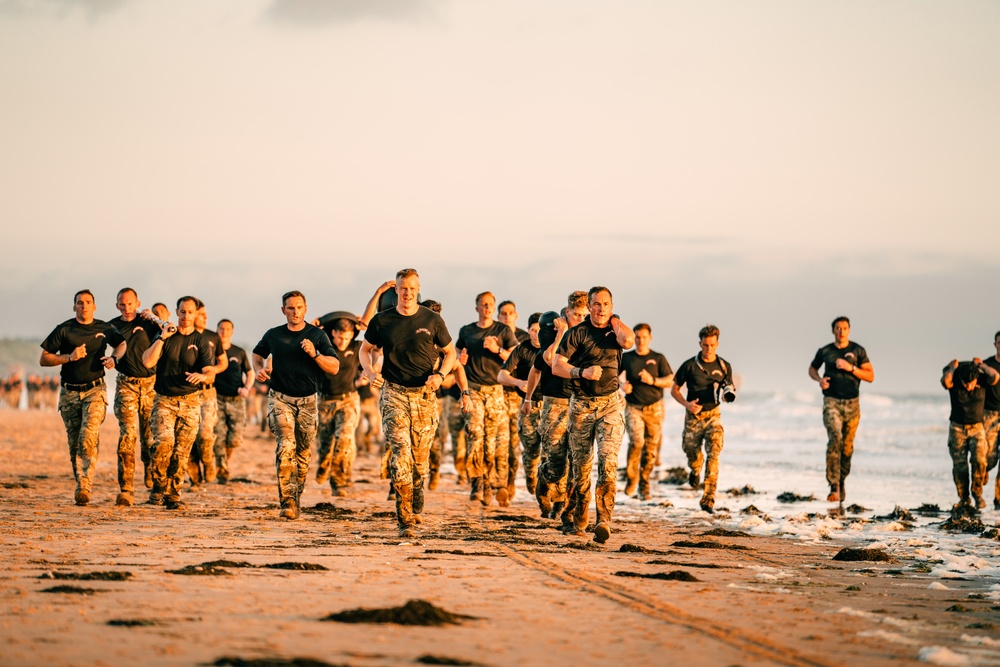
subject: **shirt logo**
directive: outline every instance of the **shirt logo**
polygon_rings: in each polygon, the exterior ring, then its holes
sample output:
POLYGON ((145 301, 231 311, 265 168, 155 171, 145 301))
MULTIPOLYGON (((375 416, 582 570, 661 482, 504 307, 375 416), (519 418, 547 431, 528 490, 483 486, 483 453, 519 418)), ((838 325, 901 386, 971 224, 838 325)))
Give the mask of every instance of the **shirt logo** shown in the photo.
POLYGON ((131 333, 134 334, 141 331, 144 331, 143 327, 139 326, 138 326, 134 328, 133 329, 131 333))
POLYGON ((95 333, 95 338, 104 338, 106 334, 102 333, 97 333, 96 335, 95 333))
POLYGON ((351 356, 354 354, 353 350, 347 350, 346 352, 345 350, 344 356, 347 357, 351 356))
POLYGON ((193 349, 197 351, 197 345, 193 344, 189 344, 187 347, 187 349, 193 349))
POLYGON ((646 365, 656 365, 656 361, 651 359, 645 362, 646 365))
POLYGON ((855 358, 855 354, 853 352, 849 352, 844 355, 845 359, 849 359, 852 360, 855 358))
POLYGON ((716 369, 711 372, 711 375, 716 376, 723 377, 724 373, 721 371, 716 369))
POLYGON ((238 363, 239 361, 238 357, 232 356, 230 358, 229 356, 229 361, 233 362, 234 363, 238 363))
POLYGON ((428 335, 431 335, 431 333, 428 329, 424 328, 418 328, 415 333, 416 334, 424 333, 428 335))

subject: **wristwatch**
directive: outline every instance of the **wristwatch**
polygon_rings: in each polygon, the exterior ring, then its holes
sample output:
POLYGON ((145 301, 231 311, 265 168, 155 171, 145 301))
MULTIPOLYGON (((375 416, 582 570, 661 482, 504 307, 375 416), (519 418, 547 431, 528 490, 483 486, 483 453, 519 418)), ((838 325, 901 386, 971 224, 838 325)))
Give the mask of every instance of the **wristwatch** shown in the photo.
POLYGON ((471 391, 467 389, 463 391, 462 390, 462 395, 466 396, 470 396, 471 395, 471 391))

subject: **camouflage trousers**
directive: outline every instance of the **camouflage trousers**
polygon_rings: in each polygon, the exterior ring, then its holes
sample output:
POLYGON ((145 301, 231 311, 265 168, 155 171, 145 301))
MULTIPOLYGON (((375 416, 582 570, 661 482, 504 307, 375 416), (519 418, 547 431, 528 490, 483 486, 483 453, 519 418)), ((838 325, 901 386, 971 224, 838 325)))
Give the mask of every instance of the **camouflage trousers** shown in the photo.
POLYGON ((135 449, 137 440, 140 444, 141 461, 146 469, 150 466, 151 424, 151 415, 154 393, 155 376, 144 378, 134 378, 118 374, 114 404, 114 413, 119 423, 118 458, 118 480, 121 492, 134 493, 135 449))
POLYGON ((197 435, 201 416, 200 398, 197 392, 182 396, 173 397, 156 394, 153 401, 151 423, 153 442, 151 453, 153 469, 153 484, 151 496, 161 495, 167 500, 179 500, 180 492, 187 469, 191 448, 197 435))
POLYGON ((430 479, 435 480, 439 475, 441 463, 444 455, 444 445, 448 435, 448 421, 446 417, 451 398, 447 396, 440 396, 437 398, 438 414, 438 426, 436 430, 429 456, 429 473, 430 479))
POLYGON ((319 425, 316 438, 318 463, 317 482, 321 483, 328 478, 331 488, 335 491, 352 485, 352 471, 357 452, 355 437, 360 415, 361 405, 357 391, 335 396, 321 395, 318 402, 319 425))
POLYGON ((376 453, 382 449, 384 444, 381 419, 378 399, 374 396, 360 401, 360 414, 356 434, 356 443, 360 450, 369 454, 376 453))
POLYGON ((401 529, 415 525, 414 514, 420 514, 423 509, 423 491, 424 479, 428 476, 429 453, 438 424, 438 407, 435 393, 421 387, 409 388, 385 382, 380 397, 381 418, 387 443, 391 453, 388 469, 396 494, 397 523, 401 529))
POLYGON ((461 409, 461 400, 449 396, 447 407, 447 425, 451 441, 451 446, 454 463, 460 482, 467 481, 468 477, 466 468, 467 454, 465 427, 465 416, 461 409))
POLYGON ((507 416, 507 428, 505 433, 498 434, 498 439, 505 436, 507 440, 507 487, 509 499, 513 500, 516 490, 515 482, 521 458, 521 444, 519 436, 519 421, 521 398, 517 392, 504 390, 503 395, 507 416))
MULTIPOLYGON (((994 411, 986 411, 984 414, 984 428, 986 436, 987 450, 987 459, 986 468, 984 472, 982 483, 984 487, 988 486, 989 476, 989 472, 997 467, 1000 456, 1000 412, 994 411)), ((995 500, 1000 500, 1000 472, 998 472, 995 483, 994 494, 995 500)))
POLYGON ((589 397, 575 395, 570 402, 568 418, 568 438, 574 477, 572 484, 575 493, 574 522, 579 531, 587 528, 595 447, 597 452, 597 465, 598 475, 595 489, 596 523, 611 523, 616 497, 618 457, 624 433, 623 407, 619 394, 615 392, 607 396, 589 397))
POLYGON ((189 463, 189 470, 192 482, 195 485, 201 482, 212 482, 216 480, 215 445, 216 438, 215 431, 218 420, 218 408, 217 397, 215 387, 201 389, 197 392, 200 400, 201 410, 201 416, 199 430, 191 451, 189 463))
POLYGON ((107 397, 104 383, 85 391, 71 391, 63 387, 60 392, 59 403, 59 410, 66 430, 71 463, 78 491, 85 491, 89 496, 96 473, 99 449, 99 432, 107 413, 107 397))
POLYGON ((533 402, 527 415, 519 413, 517 420, 518 432, 522 450, 521 454, 524 470, 526 489, 531 495, 535 495, 538 479, 538 473, 541 451, 541 435, 540 426, 541 402, 533 402))
POLYGON ((626 474, 627 479, 626 494, 630 495, 635 493, 637 485, 640 498, 647 499, 650 493, 650 476, 656 464, 662 438, 662 425, 664 413, 662 400, 645 406, 626 404, 625 425, 629 440, 627 453, 626 474))
POLYGON ((682 439, 682 448, 687 457, 690 469, 700 476, 704 464, 704 490, 701 503, 713 505, 716 491, 719 468, 719 460, 724 444, 724 431, 721 421, 721 411, 718 407, 708 410, 703 410, 696 415, 686 410, 682 439))
POLYGON ((217 474, 223 474, 226 480, 229 476, 228 460, 232 450, 242 446, 246 421, 246 399, 241 396, 227 396, 217 395, 217 420, 215 428, 215 441, 214 452, 217 470, 217 474))
POLYGON ((485 385, 471 391, 472 410, 465 416, 465 423, 467 450, 466 470, 470 479, 482 478, 484 485, 494 489, 506 488, 508 480, 508 458, 507 447, 509 443, 507 411, 503 396, 503 391, 500 385, 485 385))
POLYGON ((271 389, 268 393, 268 408, 267 412, 268 424, 276 440, 275 455, 279 503, 284 507, 291 502, 298 504, 306 482, 311 455, 311 447, 317 433, 317 408, 316 395, 301 397, 293 397, 271 389))
POLYGON ((535 494, 543 514, 547 514, 555 502, 567 503, 569 499, 569 481, 572 464, 569 451, 568 432, 569 399, 544 397, 538 420, 540 462, 535 494))
POLYGON ((828 434, 828 440, 826 456, 826 473, 828 485, 840 491, 850 471, 855 437, 860 419, 860 408, 859 399, 837 399, 825 396, 823 403, 823 422, 828 434))
POLYGON ((964 503, 970 502, 970 493, 977 501, 982 499, 982 489, 986 474, 988 445, 986 439, 986 432, 982 423, 967 425, 950 422, 948 441, 948 447, 953 466, 953 478, 960 501, 964 503))

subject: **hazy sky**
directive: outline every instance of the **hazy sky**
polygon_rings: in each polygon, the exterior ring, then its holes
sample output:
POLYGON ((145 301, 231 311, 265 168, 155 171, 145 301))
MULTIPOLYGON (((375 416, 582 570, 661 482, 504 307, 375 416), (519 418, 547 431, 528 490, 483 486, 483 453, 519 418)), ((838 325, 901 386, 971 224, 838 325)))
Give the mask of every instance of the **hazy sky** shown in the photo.
POLYGON ((829 320, 845 312, 876 366, 876 391, 934 391, 940 367, 953 356, 988 355, 1000 317, 993 295, 1000 273, 1000 4, 993 2, 669 2, 354 0, 0 0, 0 202, 4 255, 0 273, 0 336, 41 337, 69 313, 72 291, 86 285, 98 292, 99 317, 111 318, 115 289, 131 283, 147 304, 191 292, 206 298, 211 316, 235 319, 238 339, 253 343, 265 327, 279 323, 278 295, 295 287, 307 292, 315 315, 335 308, 360 309, 375 286, 403 266, 417 267, 453 329, 474 318, 472 297, 486 288, 518 301, 522 314, 559 307, 570 290, 607 283, 624 320, 652 322, 655 344, 676 365, 696 351, 696 330, 709 319, 723 328, 720 352, 745 376, 747 388, 811 390, 804 370, 816 348, 830 339, 829 320))

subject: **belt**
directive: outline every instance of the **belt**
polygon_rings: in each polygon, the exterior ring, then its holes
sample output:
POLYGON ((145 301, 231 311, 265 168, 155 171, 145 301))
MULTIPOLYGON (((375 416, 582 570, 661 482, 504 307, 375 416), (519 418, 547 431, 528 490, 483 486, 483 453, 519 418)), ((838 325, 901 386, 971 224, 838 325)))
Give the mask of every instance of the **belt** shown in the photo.
POLYGON ((356 391, 351 391, 343 393, 335 394, 328 394, 320 392, 320 398, 324 400, 341 400, 350 396, 357 393, 356 391))
POLYGON ((104 385, 104 378, 100 378, 89 383, 77 384, 65 383, 61 384, 63 388, 69 391, 74 391, 79 392, 86 391, 93 388, 104 385))
POLYGON ((408 393, 423 393, 431 390, 426 385, 422 385, 415 387, 409 387, 386 381, 385 385, 393 390, 408 393))
POLYGON ((566 398, 553 397, 547 396, 543 396, 543 401, 548 401, 552 403, 563 405, 568 405, 570 399, 566 398))
POLYGON ((205 384, 199 385, 199 389, 202 390, 209 390, 213 388, 214 387, 214 383, 212 384, 205 384))
POLYGON ((481 384, 469 383, 468 384, 469 389, 473 391, 481 391, 484 389, 488 390, 492 390, 496 387, 502 386, 498 384, 485 385, 481 384))
POLYGON ((144 381, 155 380, 155 375, 151 375, 146 377, 137 377, 127 376, 119 373, 117 377, 117 381, 122 382, 135 384, 139 384, 144 381))

